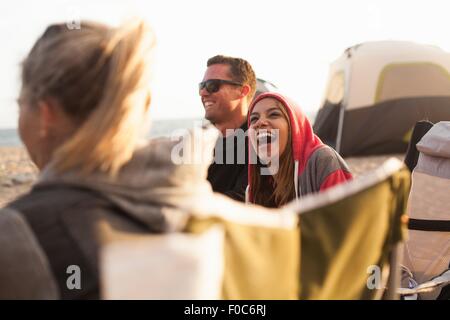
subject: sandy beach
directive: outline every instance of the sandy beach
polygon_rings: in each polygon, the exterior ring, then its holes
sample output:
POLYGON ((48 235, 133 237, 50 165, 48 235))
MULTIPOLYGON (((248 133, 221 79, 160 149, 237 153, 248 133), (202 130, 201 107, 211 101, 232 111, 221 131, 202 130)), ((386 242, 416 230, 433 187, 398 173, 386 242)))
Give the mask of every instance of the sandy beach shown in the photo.
POLYGON ((31 161, 25 149, 21 147, 0 147, 0 207, 2 207, 9 202, 30 189, 38 174, 38 170, 31 161))
MULTIPOLYGON (((26 193, 31 187, 37 178, 38 174, 38 170, 31 161, 25 149, 21 147, 0 147, 0 207, 2 207, 22 194, 26 193)), ((395 155, 387 155, 367 157, 347 158, 346 160, 351 170, 355 177, 375 169, 382 163, 390 157, 393 156, 403 161, 403 154, 397 154, 395 155)))

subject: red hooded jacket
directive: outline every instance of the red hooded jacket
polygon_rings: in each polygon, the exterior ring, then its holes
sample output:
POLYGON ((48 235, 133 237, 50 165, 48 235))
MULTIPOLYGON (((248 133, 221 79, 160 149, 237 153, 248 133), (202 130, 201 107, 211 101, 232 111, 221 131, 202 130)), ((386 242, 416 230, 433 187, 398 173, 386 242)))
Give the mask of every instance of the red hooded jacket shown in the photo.
MULTIPOLYGON (((259 95, 251 104, 248 115, 250 115, 256 103, 265 98, 272 98, 280 102, 285 109, 289 117, 292 137, 292 150, 294 165, 294 182, 296 198, 312 193, 324 190, 335 185, 346 181, 352 178, 350 171, 345 162, 334 149, 322 143, 319 137, 315 135, 309 121, 300 109, 300 108, 278 93, 269 92, 259 95)), ((249 159, 248 174, 247 202, 253 202, 251 179, 251 173, 252 159, 249 159)), ((250 117, 248 117, 248 125, 250 129, 250 117)), ((249 148, 249 153, 249 157, 253 154, 249 148)), ((252 148, 250 142, 248 147, 252 148)))

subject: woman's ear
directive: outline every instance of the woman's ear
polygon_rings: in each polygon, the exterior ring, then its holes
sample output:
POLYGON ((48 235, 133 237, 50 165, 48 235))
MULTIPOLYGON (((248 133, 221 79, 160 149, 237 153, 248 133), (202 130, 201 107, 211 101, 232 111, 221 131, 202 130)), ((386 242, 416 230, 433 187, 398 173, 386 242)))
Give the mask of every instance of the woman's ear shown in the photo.
POLYGON ((53 103, 46 100, 42 100, 38 102, 38 107, 39 111, 38 115, 39 119, 36 120, 39 121, 39 135, 41 138, 45 138, 49 136, 52 127, 54 127, 57 122, 58 115, 57 114, 57 108, 53 103))

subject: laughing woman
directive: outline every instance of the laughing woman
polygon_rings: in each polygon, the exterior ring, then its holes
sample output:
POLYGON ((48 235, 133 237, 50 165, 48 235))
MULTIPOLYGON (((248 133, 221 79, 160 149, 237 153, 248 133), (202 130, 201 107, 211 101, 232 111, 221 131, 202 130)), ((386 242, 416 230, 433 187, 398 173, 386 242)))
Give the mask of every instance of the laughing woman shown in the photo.
POLYGON ((335 150, 324 144, 320 140, 314 133, 308 120, 300 110, 280 94, 272 93, 265 93, 255 99, 249 109, 249 115, 248 119, 250 140, 249 149, 250 160, 248 176, 247 201, 269 207, 279 207, 303 196, 321 191, 352 178, 348 166, 335 150))

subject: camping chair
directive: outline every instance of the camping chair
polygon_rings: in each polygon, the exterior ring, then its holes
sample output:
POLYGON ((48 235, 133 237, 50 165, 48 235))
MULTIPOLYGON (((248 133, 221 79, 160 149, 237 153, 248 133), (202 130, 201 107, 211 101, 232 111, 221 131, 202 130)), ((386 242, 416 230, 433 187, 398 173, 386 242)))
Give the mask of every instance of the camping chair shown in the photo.
POLYGON ((112 242, 104 247, 101 261, 102 297, 108 299, 297 299, 298 295, 299 256, 300 248, 298 222, 298 216, 292 212, 281 212, 235 202, 219 194, 214 200, 202 203, 203 211, 212 211, 214 215, 196 214, 195 208, 184 232, 159 235, 135 236, 114 235, 112 242))
MULTIPOLYGON (((392 160, 368 176, 330 189, 321 194, 308 197, 279 209, 269 209, 234 202, 221 196, 201 204, 203 212, 214 212, 214 214, 199 214, 196 208, 191 209, 191 217, 183 232, 130 238, 122 237, 121 241, 113 241, 103 249, 101 262, 102 296, 107 299, 313 299, 367 299, 378 298, 383 294, 386 283, 390 255, 403 238, 404 224, 400 218, 405 211, 407 191, 409 187, 409 173, 398 160, 392 160), (369 267, 380 267, 379 274, 375 275, 374 290, 368 289, 369 267)), ((397 265, 394 255, 393 268, 397 265)), ((390 274, 393 282, 398 280, 390 274)), ((390 289, 398 286, 391 284, 390 289)))
POLYGON ((405 216, 407 195, 409 188, 409 172, 398 159, 391 158, 375 171, 345 184, 339 185, 320 194, 303 198, 299 203, 290 205, 288 209, 300 213, 301 255, 300 298, 305 299, 392 299, 397 297, 395 292, 400 282, 398 268, 401 251, 400 246, 406 230, 406 221, 405 216))
MULTIPOLYGON (((404 259, 405 267, 411 271, 412 277, 417 284, 416 292, 420 299, 435 299, 440 296, 441 288, 448 284, 444 280, 449 278, 445 273, 450 266, 450 201, 448 194, 450 187, 450 121, 436 123, 423 137, 417 145, 417 149, 420 153, 417 164, 412 173, 412 185, 408 203, 409 227, 409 236, 405 246, 405 255, 404 259), (437 285, 437 279, 444 281, 437 285)), ((402 293, 413 292, 412 288, 405 287, 402 293)), ((449 286, 446 290, 450 290, 449 286)))

